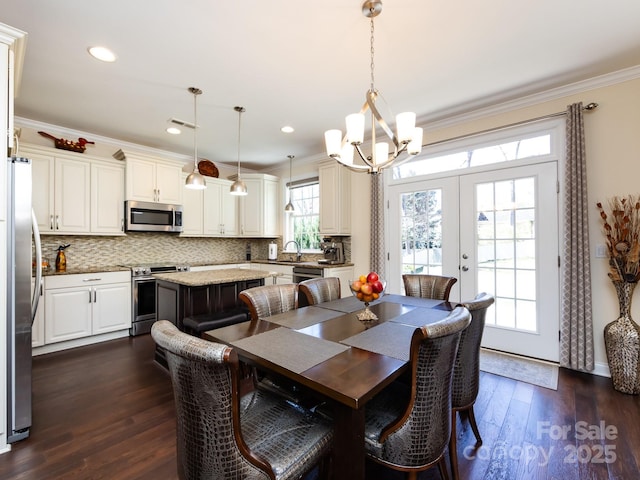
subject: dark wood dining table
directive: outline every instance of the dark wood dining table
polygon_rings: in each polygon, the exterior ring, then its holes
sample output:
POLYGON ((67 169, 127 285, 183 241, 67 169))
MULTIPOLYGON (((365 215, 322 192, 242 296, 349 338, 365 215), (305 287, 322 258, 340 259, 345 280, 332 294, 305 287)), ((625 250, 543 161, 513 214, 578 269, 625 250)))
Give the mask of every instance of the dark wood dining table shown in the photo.
POLYGON ((359 321, 357 316, 364 308, 363 303, 354 297, 348 297, 275 315, 258 322, 250 321, 205 332, 203 338, 233 346, 243 361, 285 377, 309 389, 326 400, 334 419, 334 440, 331 478, 355 480, 365 478, 365 446, 364 435, 365 417, 364 413, 367 402, 407 370, 411 336, 417 327, 444 319, 455 306, 447 302, 399 295, 386 295, 369 307, 378 317, 378 321, 368 322, 359 321))

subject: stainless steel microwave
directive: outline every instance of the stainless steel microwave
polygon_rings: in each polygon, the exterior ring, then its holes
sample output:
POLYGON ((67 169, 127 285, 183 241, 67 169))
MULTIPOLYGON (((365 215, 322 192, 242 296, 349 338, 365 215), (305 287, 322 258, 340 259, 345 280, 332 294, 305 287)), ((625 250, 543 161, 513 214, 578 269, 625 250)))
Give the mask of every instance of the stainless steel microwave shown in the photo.
POLYGON ((183 231, 183 225, 182 221, 183 209, 182 205, 165 204, 150 202, 133 201, 129 200, 125 202, 125 230, 128 232, 165 232, 178 233, 183 231))

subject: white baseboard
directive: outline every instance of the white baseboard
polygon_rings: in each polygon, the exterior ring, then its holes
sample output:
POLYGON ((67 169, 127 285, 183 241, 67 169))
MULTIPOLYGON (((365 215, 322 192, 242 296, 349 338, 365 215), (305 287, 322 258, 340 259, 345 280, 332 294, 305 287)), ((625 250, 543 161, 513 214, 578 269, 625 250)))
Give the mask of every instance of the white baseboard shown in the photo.
POLYGON ((32 356, 36 356, 51 353, 68 349, 102 342, 115 339, 129 336, 129 329, 86 337, 76 339, 62 342, 54 343, 38 347, 32 348, 32 356))
POLYGON ((608 364, 606 363, 595 362, 595 367, 593 371, 591 372, 592 374, 607 377, 611 377, 611 376, 608 364))

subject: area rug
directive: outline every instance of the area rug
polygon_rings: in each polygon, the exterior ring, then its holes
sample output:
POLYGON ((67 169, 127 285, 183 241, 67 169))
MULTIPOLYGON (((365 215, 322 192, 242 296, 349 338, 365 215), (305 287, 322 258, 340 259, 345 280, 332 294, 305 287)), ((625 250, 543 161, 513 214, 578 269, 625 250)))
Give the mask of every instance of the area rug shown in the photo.
POLYGON ((557 390, 558 378, 558 365, 547 362, 495 351, 482 348, 480 352, 480 369, 483 371, 554 390, 557 390))

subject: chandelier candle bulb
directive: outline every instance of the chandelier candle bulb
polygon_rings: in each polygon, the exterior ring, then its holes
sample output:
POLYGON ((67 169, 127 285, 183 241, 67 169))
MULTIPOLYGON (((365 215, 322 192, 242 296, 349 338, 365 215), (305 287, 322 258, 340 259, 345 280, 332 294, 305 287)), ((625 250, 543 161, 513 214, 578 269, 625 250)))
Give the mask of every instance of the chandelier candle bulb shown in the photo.
POLYGON ((364 133, 365 119, 364 114, 358 113, 356 114, 351 114, 346 117, 347 136, 347 140, 350 144, 355 145, 359 145, 363 143, 364 137, 364 133))
POLYGON ((337 129, 333 129, 325 132, 325 143, 328 156, 333 157, 340 156, 341 150, 342 132, 337 129))
POLYGON ((385 142, 380 142, 375 144, 375 156, 374 161, 378 163, 382 163, 388 159, 389 151, 389 143, 385 142))
POLYGON ((407 151, 409 155, 413 156, 418 155, 421 151, 422 147, 423 133, 423 129, 420 127, 415 127, 413 137, 409 143, 407 147, 407 151))
POLYGON ((396 125, 398 141, 405 144, 410 143, 414 136, 415 132, 416 114, 413 112, 404 112, 396 115, 396 125))
POLYGON ((345 145, 343 146, 340 154, 342 162, 347 165, 353 165, 354 149, 353 145, 349 144, 350 143, 345 143, 345 145))

